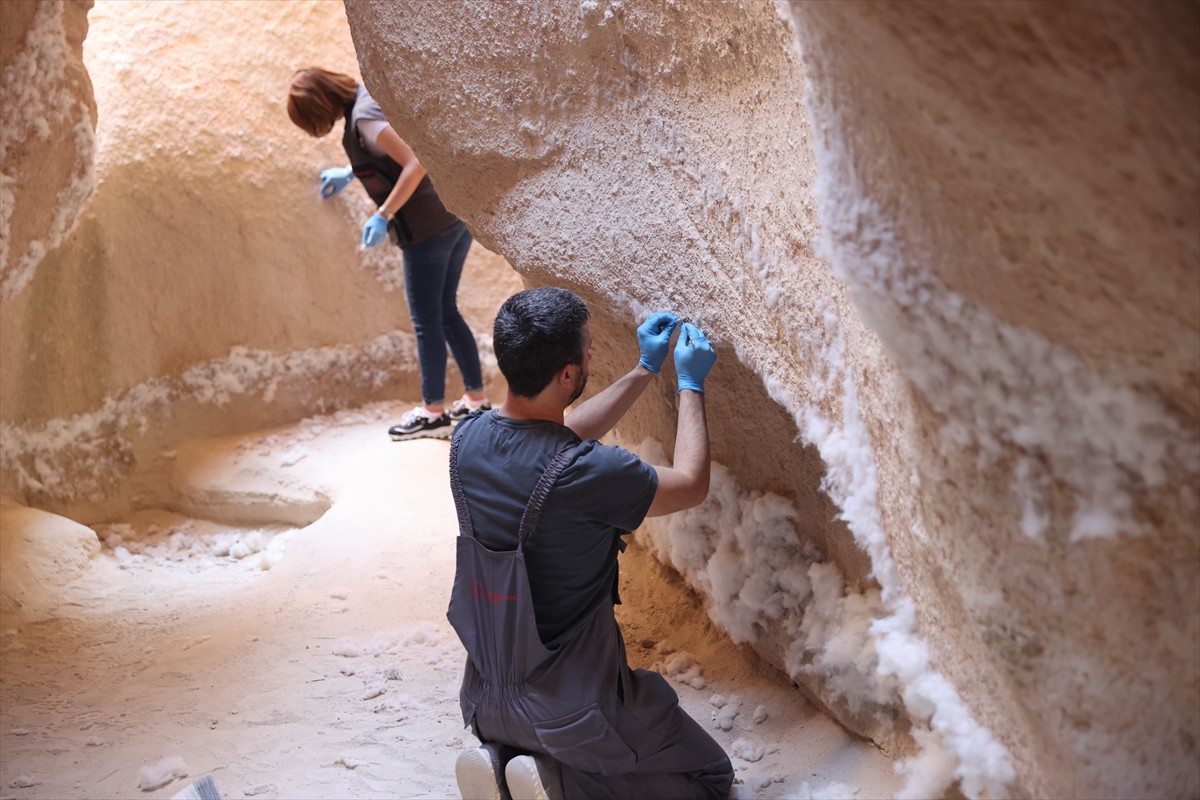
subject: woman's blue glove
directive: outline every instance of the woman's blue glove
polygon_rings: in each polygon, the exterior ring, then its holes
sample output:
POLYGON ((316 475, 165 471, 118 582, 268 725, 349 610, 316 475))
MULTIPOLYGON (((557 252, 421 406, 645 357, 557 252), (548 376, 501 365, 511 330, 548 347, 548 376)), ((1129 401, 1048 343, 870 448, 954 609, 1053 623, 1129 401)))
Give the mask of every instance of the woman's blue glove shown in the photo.
POLYGON ((700 329, 690 323, 684 322, 681 328, 681 332, 675 347, 674 355, 679 391, 690 390, 703 393, 703 384, 716 359, 716 354, 700 329))
POLYGON ((678 318, 668 312, 655 312, 650 315, 637 330, 640 353, 639 365, 657 375, 669 349, 669 340, 678 322, 678 318))
POLYGON ((328 199, 342 190, 355 177, 351 167, 329 168, 320 173, 321 182, 320 195, 322 199, 328 199))
POLYGON ((387 239, 387 229, 388 223, 382 216, 377 213, 371 216, 367 221, 364 226, 362 234, 362 245, 365 249, 377 246, 387 239))

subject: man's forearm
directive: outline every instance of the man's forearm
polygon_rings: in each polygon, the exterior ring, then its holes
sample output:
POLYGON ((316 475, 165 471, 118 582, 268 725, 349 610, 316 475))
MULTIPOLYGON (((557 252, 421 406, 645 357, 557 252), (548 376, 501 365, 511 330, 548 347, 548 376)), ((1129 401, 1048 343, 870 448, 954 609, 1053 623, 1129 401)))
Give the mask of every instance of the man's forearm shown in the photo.
POLYGON ((700 504, 708 494, 711 463, 709 442, 703 393, 684 389, 679 394, 679 405, 677 430, 673 462, 673 468, 689 477, 695 494, 693 504, 700 504))
POLYGON ((571 410, 565 417, 564 423, 583 439, 599 439, 611 430, 629 409, 656 375, 639 365, 600 392, 571 410))
POLYGON ((646 516, 653 517, 668 514, 694 507, 704 502, 709 490, 710 474, 709 442, 703 394, 697 391, 682 390, 679 395, 679 406, 673 463, 671 467, 655 466, 659 485, 646 516))

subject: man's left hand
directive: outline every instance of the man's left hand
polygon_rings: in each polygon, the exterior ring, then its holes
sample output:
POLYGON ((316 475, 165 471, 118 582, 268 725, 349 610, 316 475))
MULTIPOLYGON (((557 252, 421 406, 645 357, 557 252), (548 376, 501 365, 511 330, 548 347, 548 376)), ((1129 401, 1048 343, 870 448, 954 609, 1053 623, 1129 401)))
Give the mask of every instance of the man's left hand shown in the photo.
POLYGON ((670 337, 678 323, 678 317, 668 312, 653 312, 637 330, 640 352, 639 365, 654 374, 658 374, 669 350, 670 337))

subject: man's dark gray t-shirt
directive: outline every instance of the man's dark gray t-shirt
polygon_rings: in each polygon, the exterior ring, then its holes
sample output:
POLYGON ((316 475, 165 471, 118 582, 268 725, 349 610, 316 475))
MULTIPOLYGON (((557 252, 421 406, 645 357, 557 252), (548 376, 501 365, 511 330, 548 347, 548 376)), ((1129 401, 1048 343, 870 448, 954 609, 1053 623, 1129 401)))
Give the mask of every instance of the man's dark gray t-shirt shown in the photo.
MULTIPOLYGON (((615 596, 620 536, 640 526, 658 489, 655 469, 626 450, 591 440, 582 443, 548 496, 538 528, 523 547, 540 638, 550 648, 604 599, 615 596)), ((509 419, 492 410, 463 423, 458 453, 459 474, 477 540, 492 551, 516 550, 518 529, 525 506, 547 463, 567 445, 581 440, 571 429, 550 421, 509 419)))

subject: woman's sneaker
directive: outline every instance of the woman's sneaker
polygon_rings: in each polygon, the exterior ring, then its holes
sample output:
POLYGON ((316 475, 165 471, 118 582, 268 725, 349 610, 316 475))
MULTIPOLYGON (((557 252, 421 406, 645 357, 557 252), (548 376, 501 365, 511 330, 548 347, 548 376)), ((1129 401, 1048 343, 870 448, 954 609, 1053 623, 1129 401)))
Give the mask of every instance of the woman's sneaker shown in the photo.
POLYGON ((399 423, 389 428, 388 433, 394 441, 424 438, 448 438, 453 428, 449 414, 445 412, 439 415, 431 415, 421 406, 417 406, 402 416, 399 423))
POLYGON ((457 422, 465 418, 476 411, 486 411, 491 409, 492 407, 489 401, 485 399, 476 403, 465 397, 454 402, 449 408, 448 415, 452 422, 457 422))

